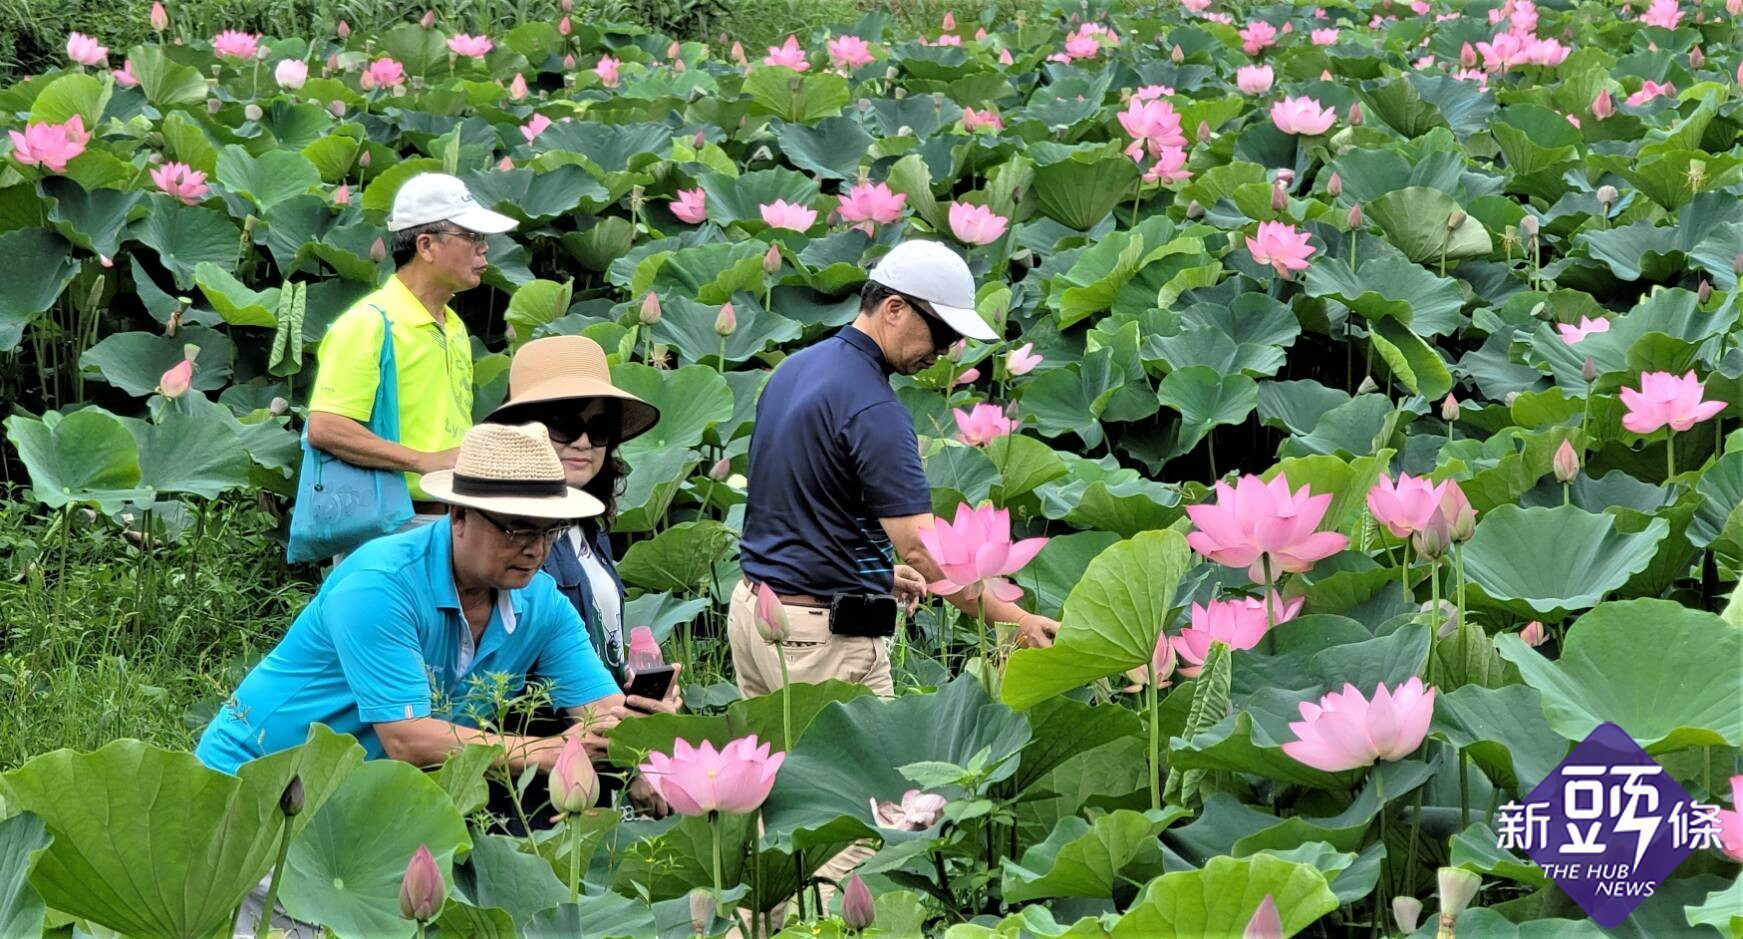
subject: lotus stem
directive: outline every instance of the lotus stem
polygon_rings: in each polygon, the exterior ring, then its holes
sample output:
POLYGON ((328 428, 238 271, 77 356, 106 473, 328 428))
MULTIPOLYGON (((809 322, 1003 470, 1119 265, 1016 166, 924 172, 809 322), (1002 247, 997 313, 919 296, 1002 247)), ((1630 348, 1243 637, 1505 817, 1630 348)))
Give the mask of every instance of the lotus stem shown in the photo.
POLYGON ((1571 500, 1571 483, 1563 483, 1564 496, 1563 505, 1564 507, 1569 505, 1571 500))
POLYGON ((1457 594, 1456 605, 1458 618, 1457 622, 1461 629, 1464 624, 1464 616, 1466 605, 1466 582, 1461 544, 1453 545, 1457 582, 1457 594))
POLYGON ((1458 755, 1460 794, 1460 815, 1461 831, 1469 826, 1469 775, 1468 771, 1469 759, 1466 752, 1461 748, 1456 751, 1458 755))
POLYGON ((1402 556, 1400 576, 1401 589, 1404 601, 1408 603, 1412 601, 1412 593, 1408 581, 1409 559, 1410 544, 1406 539, 1402 546, 1402 556))
MULTIPOLYGON (((1157 678, 1153 655, 1151 660, 1145 664, 1147 679, 1147 705, 1149 724, 1149 780, 1151 799, 1151 808, 1158 811, 1161 807, 1160 748, 1158 691, 1156 686, 1157 678)), ((1165 637, 1159 641, 1167 641, 1165 637)))
POLYGON ((570 854, 569 885, 570 903, 578 902, 580 879, 580 832, 572 814, 567 821, 566 826, 569 830, 570 854))
POLYGON ((1417 867, 1419 835, 1421 826, 1423 793, 1422 787, 1418 787, 1414 796, 1412 808, 1413 815, 1405 876, 1406 891, 1409 889, 1411 874, 1417 867))
POLYGON ((1273 574, 1271 568, 1271 559, 1269 553, 1261 554, 1261 561, 1266 582, 1263 588, 1265 592, 1266 628, 1267 634, 1275 623, 1272 597, 1275 592, 1272 586, 1273 574))
POLYGON ((1667 429, 1666 447, 1667 477, 1666 483, 1669 485, 1676 474, 1675 465, 1674 442, 1674 437, 1675 433, 1674 429, 1667 429))
POLYGON ((717 911, 723 907, 722 868, 722 854, 719 810, 714 810, 708 814, 712 838, 713 881, 716 907, 717 911))
POLYGON ((263 937, 271 927, 271 920, 277 901, 278 892, 289 848, 292 823, 290 818, 286 817, 281 835, 279 849, 261 911, 259 920, 254 926, 254 935, 263 937))
POLYGON ((781 672, 782 684, 782 705, 784 752, 791 752, 793 746, 791 692, 791 687, 789 671, 784 642, 775 642, 781 672))
POLYGON ((1390 904, 1390 898, 1387 896, 1389 865, 1389 852, 1386 845, 1386 804, 1383 773, 1377 767, 1373 774, 1378 802, 1378 827, 1379 843, 1382 849, 1381 870, 1376 897, 1376 913, 1373 924, 1373 929, 1376 934, 1390 904))
MULTIPOLYGON (((795 868, 795 894, 798 910, 798 918, 803 922, 807 917, 806 903, 804 891, 805 881, 803 851, 796 848, 793 855, 795 868)), ((940 859, 940 870, 942 873, 942 863, 940 859)))

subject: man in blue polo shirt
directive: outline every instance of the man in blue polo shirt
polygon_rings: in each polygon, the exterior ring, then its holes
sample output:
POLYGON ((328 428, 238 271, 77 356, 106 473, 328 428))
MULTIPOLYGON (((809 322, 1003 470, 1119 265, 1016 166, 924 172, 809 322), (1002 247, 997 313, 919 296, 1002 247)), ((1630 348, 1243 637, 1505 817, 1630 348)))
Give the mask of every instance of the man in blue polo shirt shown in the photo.
POLYGON ((603 733, 621 716, 619 689, 594 652, 579 616, 540 568, 552 540, 578 518, 599 515, 604 507, 590 495, 569 487, 543 426, 475 425, 463 438, 455 468, 424 475, 424 491, 450 507, 447 516, 431 525, 371 541, 342 561, 273 650, 250 672, 201 737, 196 756, 208 767, 232 773, 244 762, 302 743, 314 722, 356 737, 370 759, 386 757, 422 766, 435 764, 466 744, 500 745, 510 770, 552 766, 569 734, 584 734, 595 757, 604 751, 603 733), (522 737, 477 730, 478 724, 494 719, 478 686, 501 678, 516 693, 531 675, 548 682, 552 702, 578 721, 561 736, 522 737))
MULTIPOLYGON (((891 373, 910 375, 930 367, 960 337, 993 342, 997 337, 974 309, 975 285, 965 261, 946 245, 929 241, 906 241, 891 249, 868 275, 857 319, 833 336, 782 361, 760 395, 750 449, 741 564, 745 579, 734 589, 729 614, 729 638, 738 685, 745 695, 764 694, 782 686, 780 659, 771 641, 758 634, 754 618, 755 588, 765 582, 779 598, 790 626, 783 642, 790 680, 809 683, 833 679, 863 683, 882 697, 894 694, 886 643, 894 622, 870 622, 871 604, 856 604, 858 622, 830 624, 831 598, 843 595, 916 597, 944 574, 920 542, 920 532, 933 524, 930 493, 912 419, 888 383, 891 373)), ((1016 624, 1022 645, 1047 646, 1059 624, 989 595, 969 599, 965 590, 945 599, 972 616, 984 605, 987 621, 1016 624)))

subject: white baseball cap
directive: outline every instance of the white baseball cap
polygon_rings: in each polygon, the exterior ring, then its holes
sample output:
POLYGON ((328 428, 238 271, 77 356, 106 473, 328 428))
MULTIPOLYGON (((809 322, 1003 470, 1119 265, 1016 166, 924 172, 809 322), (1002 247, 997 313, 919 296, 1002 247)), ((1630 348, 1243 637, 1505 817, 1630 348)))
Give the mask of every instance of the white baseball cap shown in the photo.
POLYGON ((927 302, 940 319, 963 336, 985 342, 996 340, 997 335, 975 310, 975 282, 967 264, 954 250, 939 242, 924 240, 909 240, 899 243, 879 260, 869 274, 871 280, 895 291, 927 302))
POLYGON ((387 222, 388 230, 396 232, 409 228, 441 221, 448 221, 465 229, 486 234, 497 234, 513 230, 517 225, 516 220, 479 205, 462 181, 455 176, 439 173, 421 173, 406 181, 397 191, 387 222))

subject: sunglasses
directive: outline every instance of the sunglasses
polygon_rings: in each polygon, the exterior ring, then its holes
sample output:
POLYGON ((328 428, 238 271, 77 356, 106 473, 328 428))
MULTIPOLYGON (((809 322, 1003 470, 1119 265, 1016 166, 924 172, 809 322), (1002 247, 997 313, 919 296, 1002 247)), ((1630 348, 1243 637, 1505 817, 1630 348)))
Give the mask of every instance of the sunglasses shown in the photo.
POLYGON ((922 301, 904 295, 898 294, 920 317, 929 330, 934 349, 941 352, 948 350, 950 346, 962 338, 961 334, 935 315, 922 301))
POLYGON ((592 414, 570 413, 550 418, 545 421, 550 439, 559 446, 567 446, 585 434, 594 446, 605 446, 614 442, 619 424, 617 417, 608 411, 592 414))
POLYGON ((483 518, 500 531, 513 548, 524 548, 539 542, 550 542, 561 536, 571 525, 567 522, 543 528, 510 528, 504 521, 490 513, 474 508, 470 511, 483 518))
POLYGON ((483 253, 487 248, 487 236, 481 233, 464 230, 452 229, 443 229, 430 232, 431 235, 443 235, 460 238, 470 242, 475 253, 483 253))

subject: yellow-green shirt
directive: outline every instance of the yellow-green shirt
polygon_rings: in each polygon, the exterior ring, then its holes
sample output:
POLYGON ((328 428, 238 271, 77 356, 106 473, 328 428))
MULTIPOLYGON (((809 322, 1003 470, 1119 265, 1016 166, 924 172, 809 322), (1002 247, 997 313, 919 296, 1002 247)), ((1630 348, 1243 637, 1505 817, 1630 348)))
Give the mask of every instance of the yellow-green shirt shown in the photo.
MULTIPOLYGON (((457 447, 472 424, 473 376, 470 343, 464 324, 451 309, 444 308, 444 323, 438 324, 424 305, 395 274, 385 285, 353 305, 330 324, 318 347, 316 381, 309 410, 335 414, 368 424, 379 383, 379 357, 382 334, 381 318, 374 307, 383 309, 391 325, 398 385, 400 444, 418 451, 435 452, 457 447)), ((413 500, 429 498, 418 486, 419 473, 405 474, 413 500)))

